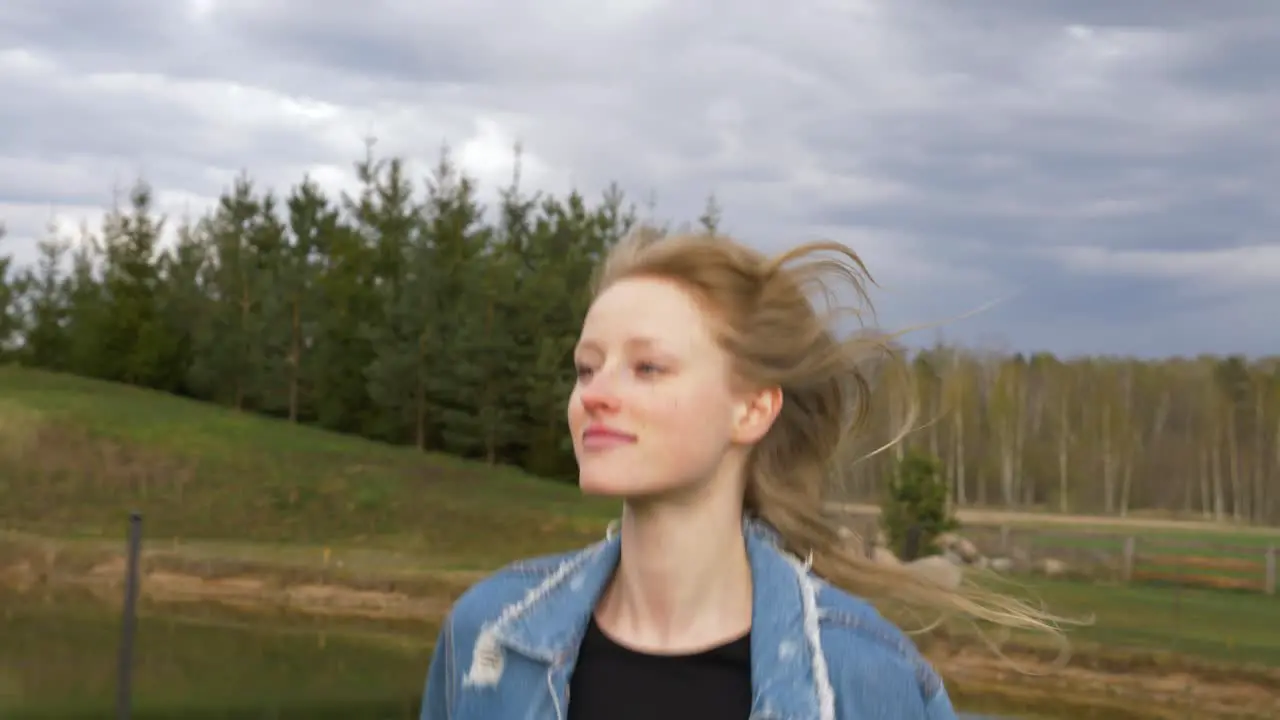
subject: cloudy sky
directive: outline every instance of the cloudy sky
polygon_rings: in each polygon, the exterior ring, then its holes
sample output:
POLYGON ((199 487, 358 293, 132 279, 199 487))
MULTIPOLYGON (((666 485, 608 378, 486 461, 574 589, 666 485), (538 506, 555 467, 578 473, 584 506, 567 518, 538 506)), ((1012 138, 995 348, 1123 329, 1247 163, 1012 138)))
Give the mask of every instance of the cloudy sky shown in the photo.
POLYGON ((25 262, 50 219, 67 229, 99 219, 114 187, 142 174, 157 187, 167 212, 200 212, 243 167, 262 183, 284 190, 308 172, 333 189, 348 187, 365 135, 378 136, 380 150, 431 162, 444 142, 491 192, 510 178, 512 144, 524 143, 526 184, 556 192, 575 186, 593 194, 613 179, 639 200, 654 192, 661 216, 691 219, 711 191, 721 199, 728 231, 764 248, 822 236, 848 242, 862 253, 883 287, 876 295, 881 322, 892 327, 942 321, 999 300, 982 314, 945 325, 945 336, 990 346, 1075 353, 1280 352, 1280 46, 1280 1, 1250 0, 587 0, 3 0, 0 4, 0 216, 8 227, 7 250, 25 262))

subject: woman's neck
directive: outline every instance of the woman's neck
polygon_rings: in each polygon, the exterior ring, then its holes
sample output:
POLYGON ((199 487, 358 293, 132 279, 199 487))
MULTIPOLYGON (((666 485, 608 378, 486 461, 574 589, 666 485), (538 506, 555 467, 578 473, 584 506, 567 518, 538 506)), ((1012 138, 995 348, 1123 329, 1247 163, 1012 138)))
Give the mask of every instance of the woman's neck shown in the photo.
POLYGON ((682 653, 711 647, 741 636, 751 627, 752 579, 742 528, 741 509, 725 503, 713 503, 729 510, 713 511, 702 503, 666 505, 656 504, 625 507, 621 527, 621 558, 615 574, 597 608, 596 621, 617 640, 636 649, 662 653, 682 653))

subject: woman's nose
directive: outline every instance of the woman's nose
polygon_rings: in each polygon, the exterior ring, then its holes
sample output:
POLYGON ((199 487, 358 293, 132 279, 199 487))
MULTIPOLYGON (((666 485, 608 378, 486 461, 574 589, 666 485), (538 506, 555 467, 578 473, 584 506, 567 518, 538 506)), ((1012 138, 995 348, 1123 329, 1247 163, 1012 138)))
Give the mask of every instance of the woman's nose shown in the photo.
POLYGON ((597 371, 581 390, 580 397, 585 409, 593 412, 615 410, 619 404, 616 379, 613 373, 608 371, 597 371))

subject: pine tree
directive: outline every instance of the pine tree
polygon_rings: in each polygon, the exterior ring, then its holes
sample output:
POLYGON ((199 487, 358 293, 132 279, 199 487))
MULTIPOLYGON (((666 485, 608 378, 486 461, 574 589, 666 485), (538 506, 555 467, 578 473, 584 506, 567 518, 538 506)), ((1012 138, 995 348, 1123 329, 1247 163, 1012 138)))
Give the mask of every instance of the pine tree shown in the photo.
POLYGON ((327 243, 340 226, 339 213, 316 183, 309 176, 293 189, 287 200, 290 244, 281 265, 278 289, 287 314, 288 344, 285 357, 286 367, 287 417, 296 423, 302 415, 313 416, 314 412, 306 397, 309 376, 314 374, 310 351, 318 309, 315 278, 327 253, 327 243))
MULTIPOLYGON (((0 258, 0 361, 6 361, 20 355, 24 332, 24 313, 21 302, 26 291, 24 278, 13 271, 13 257, 4 253, 0 258)), ((3 242, 7 233, 5 226, 0 222, 0 242, 3 242)))
POLYGON ((70 338, 68 334, 69 302, 62 266, 71 244, 64 238, 58 236, 56 227, 51 223, 44 238, 37 243, 38 258, 35 266, 24 273, 24 292, 26 299, 26 327, 21 359, 24 363, 53 370, 69 370, 70 338))
POLYGON ((178 228, 174 245, 165 250, 160 260, 161 275, 163 279, 160 296, 159 320, 169 341, 164 384, 160 389, 184 395, 199 395, 192 380, 191 371, 197 360, 196 353, 208 347, 208 343, 201 345, 201 340, 209 338, 210 303, 203 283, 206 276, 210 255, 207 225, 186 218, 178 228))
POLYGON ((146 181, 138 180, 130 191, 128 212, 116 209, 105 218, 103 228, 104 257, 103 272, 103 287, 106 304, 101 318, 100 355, 104 378, 151 387, 157 385, 167 344, 158 316, 157 297, 159 278, 156 262, 157 246, 166 221, 153 215, 153 193, 146 181))
POLYGON ((100 269, 103 252, 101 240, 82 222, 71 256, 71 269, 63 284, 67 305, 66 338, 67 351, 66 366, 71 372, 92 377, 103 377, 105 372, 103 365, 103 330, 108 309, 105 294, 105 287, 100 269))
POLYGON ((209 297, 209 313, 206 324, 194 335, 195 355, 191 375, 192 382, 201 394, 243 410, 255 384, 251 357, 257 325, 255 314, 255 295, 258 285, 248 253, 248 235, 260 208, 256 191, 248 177, 242 174, 219 198, 217 206, 201 224, 209 244, 209 262, 205 265, 201 282, 209 297))
POLYGON ((720 234, 722 218, 722 210, 715 195, 713 194, 707 198, 703 213, 698 217, 699 232, 708 236, 715 236, 720 234))

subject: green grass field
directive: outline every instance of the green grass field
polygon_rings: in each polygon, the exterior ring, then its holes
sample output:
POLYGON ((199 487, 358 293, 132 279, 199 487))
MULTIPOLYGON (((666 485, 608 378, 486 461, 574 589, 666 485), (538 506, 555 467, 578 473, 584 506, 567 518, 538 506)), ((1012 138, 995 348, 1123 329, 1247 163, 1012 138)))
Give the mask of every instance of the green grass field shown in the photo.
MULTIPOLYGON (((596 540, 617 510, 616 504, 583 499, 573 487, 532 478, 515 469, 486 466, 333 434, 136 389, 53 374, 0 367, 0 527, 26 537, 56 538, 70 545, 118 547, 130 509, 144 511, 151 545, 172 546, 182 558, 313 567, 320 563, 324 546, 348 566, 374 573, 423 575, 446 570, 487 570, 518 557, 570 548, 596 540)), ((1253 593, 1028 580, 1025 585, 1061 615, 1096 615, 1097 624, 1074 632, 1084 641, 1194 654, 1218 659, 1280 665, 1280 628, 1277 599, 1253 593)), ((1262 543, 1242 531, 1231 543, 1262 543)), ((1080 534, 1079 543, 1116 541, 1080 534)))
POLYGON ((1273 598, 1256 593, 1195 588, 1175 588, 1138 584, 1110 584, 1057 580, 1019 578, 1011 591, 1041 600, 1058 615, 1070 618, 1096 618, 1093 624, 1068 628, 1072 641, 1082 646, 1122 647, 1134 650, 1188 655, 1214 661, 1280 667, 1280 623, 1276 623, 1278 604, 1273 598))
POLYGON ((0 371, 0 522, 6 528, 56 536, 119 537, 131 509, 144 512, 149 536, 256 542, 385 546, 432 556, 441 566, 488 568, 516 552, 549 552, 595 540, 618 510, 615 503, 584 500, 574 487, 532 478, 515 469, 488 466, 348 437, 138 389, 5 366, 0 371))
POLYGON ((1113 531, 1102 533, 1053 531, 1033 534, 1029 538, 1033 553, 1058 554, 1069 553, 1081 556, 1107 557, 1118 564, 1124 552, 1126 534, 1135 540, 1134 579, 1168 585, 1182 585, 1261 591, 1265 590, 1267 553, 1278 553, 1280 540, 1264 531, 1240 530, 1220 533, 1191 530, 1184 531, 1144 528, 1135 528, 1130 532, 1122 534, 1113 531))

